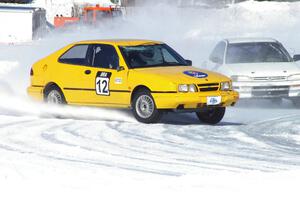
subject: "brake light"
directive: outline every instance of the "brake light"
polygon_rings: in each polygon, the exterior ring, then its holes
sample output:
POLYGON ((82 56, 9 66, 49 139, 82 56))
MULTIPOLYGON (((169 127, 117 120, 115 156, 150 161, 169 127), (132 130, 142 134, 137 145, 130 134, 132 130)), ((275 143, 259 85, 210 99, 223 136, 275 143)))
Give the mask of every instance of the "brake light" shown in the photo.
POLYGON ((32 67, 30 71, 30 76, 33 76, 34 74, 32 67))

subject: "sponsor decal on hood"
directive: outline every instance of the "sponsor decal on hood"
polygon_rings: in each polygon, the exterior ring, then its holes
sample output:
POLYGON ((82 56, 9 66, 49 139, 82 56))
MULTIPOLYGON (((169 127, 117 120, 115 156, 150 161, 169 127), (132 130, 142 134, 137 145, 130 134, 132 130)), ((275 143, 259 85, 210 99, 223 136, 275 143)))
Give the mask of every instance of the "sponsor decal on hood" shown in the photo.
POLYGON ((194 71, 184 71, 183 73, 186 75, 197 78, 204 78, 208 77, 208 74, 202 72, 194 71))

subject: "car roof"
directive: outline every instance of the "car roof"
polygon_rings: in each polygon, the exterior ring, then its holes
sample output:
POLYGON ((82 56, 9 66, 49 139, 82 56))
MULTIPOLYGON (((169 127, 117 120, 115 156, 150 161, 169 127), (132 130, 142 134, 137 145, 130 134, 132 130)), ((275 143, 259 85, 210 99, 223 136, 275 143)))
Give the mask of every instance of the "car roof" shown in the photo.
POLYGON ((264 37, 258 38, 252 38, 248 37, 250 38, 229 38, 224 40, 227 41, 229 43, 250 43, 254 42, 252 43, 259 42, 278 42, 278 41, 272 38, 262 38, 264 37))
POLYGON ((113 45, 128 46, 145 45, 158 44, 162 44, 163 42, 151 40, 147 40, 133 39, 110 39, 106 40, 96 40, 80 41, 73 44, 93 44, 91 43, 100 44, 109 44, 113 45))

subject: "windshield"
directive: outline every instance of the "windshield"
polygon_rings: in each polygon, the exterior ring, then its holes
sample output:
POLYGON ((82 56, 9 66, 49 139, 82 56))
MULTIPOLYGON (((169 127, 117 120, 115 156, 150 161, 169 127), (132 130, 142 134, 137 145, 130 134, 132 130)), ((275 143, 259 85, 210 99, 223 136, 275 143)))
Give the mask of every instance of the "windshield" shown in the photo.
POLYGON ((288 53, 282 45, 278 43, 274 42, 258 42, 256 43, 245 43, 229 44, 228 47, 227 51, 226 62, 227 64, 246 63, 254 63, 275 62, 288 62, 292 61, 288 53))
POLYGON ((128 46, 120 46, 120 49, 130 69, 131 68, 137 68, 154 67, 158 66, 162 67, 175 66, 184 66, 188 65, 184 59, 176 52, 171 48, 165 44, 156 44, 152 45, 148 45, 128 46))

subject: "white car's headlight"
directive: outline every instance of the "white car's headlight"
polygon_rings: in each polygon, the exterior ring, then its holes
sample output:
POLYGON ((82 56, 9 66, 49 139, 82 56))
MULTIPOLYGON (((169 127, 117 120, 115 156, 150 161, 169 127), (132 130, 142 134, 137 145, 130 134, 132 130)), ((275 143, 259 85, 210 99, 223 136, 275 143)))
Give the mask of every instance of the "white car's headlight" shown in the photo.
POLYGON ((250 81, 251 81, 251 78, 248 76, 239 76, 233 75, 235 76, 231 76, 232 81, 235 82, 250 81))
POLYGON ((197 90, 196 86, 193 84, 179 84, 178 89, 179 92, 196 92, 197 90))
POLYGON ((232 90, 232 86, 231 82, 221 82, 221 89, 220 90, 224 91, 228 91, 232 90))
POLYGON ((288 77, 288 80, 292 81, 299 80, 300 80, 300 74, 295 74, 297 75, 292 75, 288 77))

